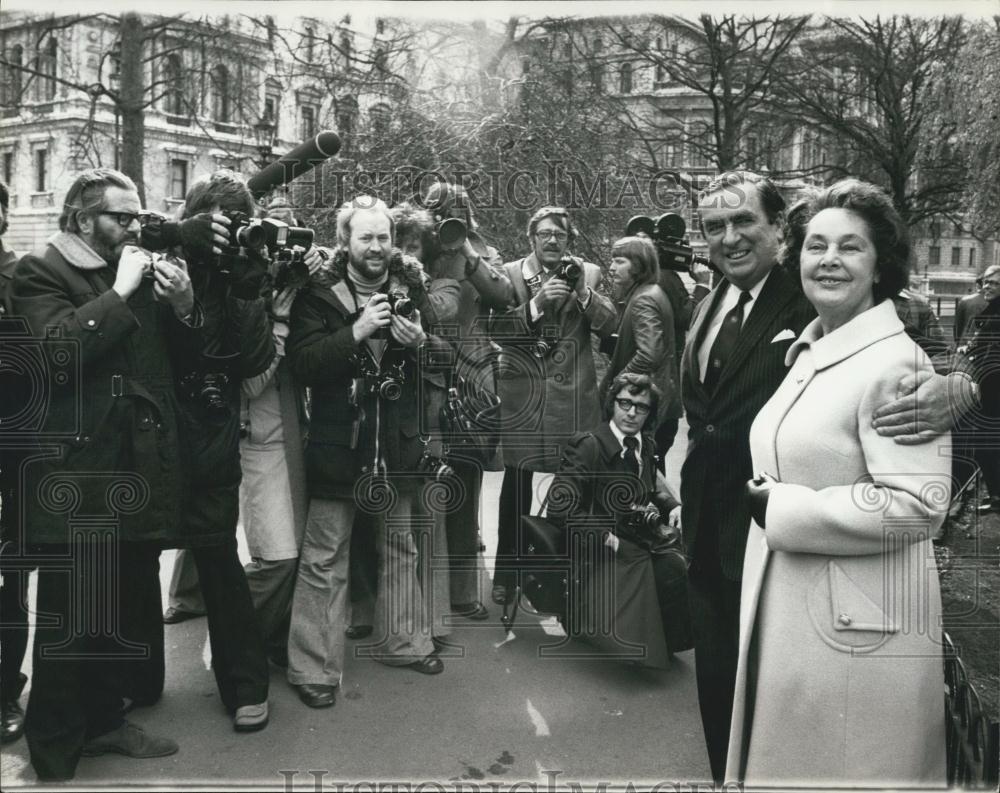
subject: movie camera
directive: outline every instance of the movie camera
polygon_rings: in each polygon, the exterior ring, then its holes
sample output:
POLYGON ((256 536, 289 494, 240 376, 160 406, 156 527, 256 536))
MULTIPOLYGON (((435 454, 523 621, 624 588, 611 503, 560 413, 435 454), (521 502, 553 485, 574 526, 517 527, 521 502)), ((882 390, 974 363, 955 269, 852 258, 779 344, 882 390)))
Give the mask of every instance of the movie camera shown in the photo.
POLYGON ((657 218, 639 215, 631 218, 626 225, 625 236, 645 235, 652 240, 656 248, 660 267, 680 271, 689 272, 693 263, 711 266, 707 258, 696 254, 686 238, 686 223, 678 213, 665 213, 657 218))

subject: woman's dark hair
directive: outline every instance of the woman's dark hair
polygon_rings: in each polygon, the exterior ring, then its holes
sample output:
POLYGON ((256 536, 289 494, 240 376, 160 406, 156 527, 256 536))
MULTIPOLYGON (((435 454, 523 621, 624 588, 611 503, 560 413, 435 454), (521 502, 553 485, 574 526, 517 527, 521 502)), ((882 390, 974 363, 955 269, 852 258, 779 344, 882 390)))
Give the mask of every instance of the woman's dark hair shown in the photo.
POLYGON ((604 397, 602 407, 602 414, 605 421, 610 421, 614 412, 614 401, 624 389, 631 396, 637 396, 646 393, 650 394, 651 405, 650 410, 643 425, 643 430, 654 428, 656 424, 659 404, 663 394, 648 375, 631 372, 621 372, 612 380, 604 397))
POLYGON ((873 296, 876 304, 887 298, 895 297, 909 282, 911 250, 908 230, 888 194, 878 186, 855 179, 844 179, 820 191, 814 191, 800 198, 786 213, 787 231, 780 258, 787 270, 798 277, 800 269, 800 256, 809 223, 823 209, 839 208, 852 211, 865 221, 876 250, 876 269, 879 279, 873 286, 873 296))
POLYGON ((613 244, 611 252, 612 257, 620 256, 628 259, 632 264, 631 274, 636 284, 656 284, 659 276, 659 267, 656 249, 651 240, 645 237, 630 236, 619 239, 613 244))
POLYGON ((435 224, 430 212, 411 203, 405 202, 390 209, 395 228, 395 246, 402 249, 409 239, 419 238, 423 249, 423 264, 429 265, 437 258, 438 248, 435 231, 435 224))

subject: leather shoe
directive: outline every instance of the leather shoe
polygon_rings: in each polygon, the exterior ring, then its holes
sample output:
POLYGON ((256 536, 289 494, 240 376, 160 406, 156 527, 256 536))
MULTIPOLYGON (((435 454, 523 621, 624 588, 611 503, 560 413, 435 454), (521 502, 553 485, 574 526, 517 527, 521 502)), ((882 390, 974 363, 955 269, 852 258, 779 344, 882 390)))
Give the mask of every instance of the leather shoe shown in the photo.
POLYGON ((351 625, 346 629, 345 634, 348 639, 355 640, 363 639, 369 637, 373 631, 373 625, 351 625))
POLYGON ((177 624, 195 618, 205 616, 204 612, 194 612, 171 606, 166 609, 161 620, 166 624, 177 624))
POLYGON ((2 732, 0 732, 0 741, 4 744, 12 743, 20 738, 23 733, 25 714, 17 699, 12 699, 2 703, 2 732))
POLYGON ((250 732, 260 730, 267 726, 269 718, 269 712, 268 701, 262 703, 238 707, 235 713, 233 722, 234 728, 237 732, 250 732))
POLYGON ((406 666, 423 674, 432 675, 440 674, 443 670, 443 663, 441 659, 432 654, 420 660, 411 663, 406 666))
POLYGON ((336 695, 336 686, 321 684, 298 684, 294 686, 301 701, 308 706, 314 708, 320 708, 331 707, 335 705, 336 695))
POLYGON ((489 612, 483 604, 479 600, 474 602, 461 604, 452 604, 452 609, 453 613, 471 620, 480 621, 487 619, 489 616, 489 612))
POLYGON ((152 758, 173 755, 178 751, 178 744, 172 740, 151 735, 135 724, 125 721, 120 727, 86 742, 82 749, 82 754, 87 757, 115 753, 134 758, 152 758))

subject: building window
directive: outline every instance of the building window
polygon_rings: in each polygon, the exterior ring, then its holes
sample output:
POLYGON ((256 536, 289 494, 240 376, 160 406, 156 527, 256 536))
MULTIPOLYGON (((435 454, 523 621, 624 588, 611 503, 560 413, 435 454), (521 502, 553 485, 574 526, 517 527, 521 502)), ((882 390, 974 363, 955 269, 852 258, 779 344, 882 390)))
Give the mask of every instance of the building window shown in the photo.
POLYGON ((968 265, 970 267, 975 267, 976 252, 976 248, 969 248, 968 265))
POLYGON ((2 98, 0 98, 0 104, 6 107, 16 107, 21 103, 23 86, 23 74, 22 70, 23 60, 23 48, 19 45, 15 45, 7 53, 8 64, 4 70, 4 77, 2 85, 2 98))
POLYGON ((380 45, 375 49, 373 57, 373 62, 377 71, 384 72, 387 70, 387 55, 385 47, 380 45))
POLYGON ((630 63, 626 63, 621 66, 620 77, 620 93, 627 94, 632 92, 632 66, 630 63))
POLYGON ((231 121, 231 111, 229 87, 229 76, 228 69, 222 64, 215 66, 211 73, 212 115, 215 121, 227 123, 231 121))
POLYGON ((10 189, 13 190, 13 161, 14 157, 12 151, 7 151, 3 153, 3 179, 10 189))
POLYGON ((959 267, 961 262, 961 247, 957 246, 953 246, 951 250, 951 267, 959 267))
POLYGON ((385 32, 385 20, 379 17, 376 21, 376 35, 383 35, 385 32))
POLYGON ((387 134, 390 125, 391 117, 391 110, 386 104, 377 104, 369 110, 373 134, 380 136, 387 134))
POLYGON ((164 88, 164 110, 167 114, 180 117, 186 115, 184 97, 184 84, 183 64, 181 58, 178 54, 172 54, 167 57, 163 72, 164 88))
POLYGON ((340 47, 344 60, 345 68, 350 68, 352 57, 352 45, 350 35, 345 31, 340 33, 340 47))
POLYGON ((940 246, 930 246, 928 250, 928 262, 929 266, 940 266, 941 250, 940 246))
POLYGON ((276 24, 273 16, 268 15, 266 18, 266 25, 268 46, 272 49, 274 48, 276 36, 276 24))
POLYGON ((592 52, 596 54, 601 52, 603 49, 603 43, 602 38, 598 36, 593 39, 592 46, 592 52))
POLYGON ((759 146, 757 136, 751 135, 747 137, 747 167, 752 170, 756 170, 758 166, 757 165, 759 146))
POLYGON ((604 74, 604 69, 603 64, 597 63, 592 63, 590 69, 590 79, 592 90, 599 93, 603 91, 604 74))
POLYGON ((55 99, 56 91, 57 56, 58 46, 54 37, 50 35, 46 40, 44 44, 39 47, 36 58, 36 68, 37 74, 35 84, 35 100, 40 101, 51 101, 55 99))
POLYGON ((35 192, 48 192, 48 153, 47 149, 36 149, 34 153, 35 161, 35 192))
POLYGON ((661 63, 657 63, 655 69, 655 78, 656 82, 661 83, 666 81, 666 71, 665 66, 661 63))
POLYGON ((187 192, 188 182, 188 164, 187 160, 181 159, 171 159, 169 171, 170 175, 169 196, 171 199, 184 200, 187 192))
POLYGON ((313 27, 307 26, 304 31, 305 58, 308 63, 312 63, 314 58, 314 51, 315 31, 313 27))
POLYGON ((300 135, 302 140, 306 140, 315 136, 316 132, 316 110, 314 106, 303 104, 300 109, 300 135))

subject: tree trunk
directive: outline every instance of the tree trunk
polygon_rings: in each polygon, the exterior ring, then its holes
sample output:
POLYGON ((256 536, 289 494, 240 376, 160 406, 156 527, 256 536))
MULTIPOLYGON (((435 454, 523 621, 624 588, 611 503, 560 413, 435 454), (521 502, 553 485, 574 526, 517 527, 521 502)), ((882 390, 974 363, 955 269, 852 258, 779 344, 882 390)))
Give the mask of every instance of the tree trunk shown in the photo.
POLYGON ((145 143, 143 46, 144 28, 140 17, 134 13, 124 13, 120 21, 121 54, 120 75, 120 102, 122 141, 121 170, 137 184, 141 204, 145 207, 144 177, 144 159, 145 143))

